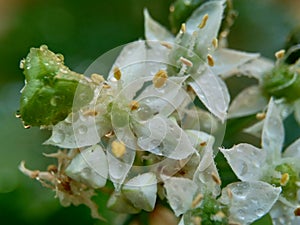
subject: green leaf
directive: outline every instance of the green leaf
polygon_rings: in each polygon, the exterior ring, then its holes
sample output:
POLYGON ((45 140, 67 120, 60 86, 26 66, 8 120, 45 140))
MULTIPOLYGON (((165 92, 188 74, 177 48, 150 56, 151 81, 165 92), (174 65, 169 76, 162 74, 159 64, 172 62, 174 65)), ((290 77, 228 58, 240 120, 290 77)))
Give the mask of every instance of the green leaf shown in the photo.
POLYGON ((62 54, 56 54, 50 51, 47 46, 43 45, 39 48, 31 48, 29 53, 25 60, 21 60, 21 66, 24 70, 25 80, 25 87, 20 91, 22 92, 20 107, 20 114, 25 125, 35 126, 46 125, 52 125, 57 123, 62 120, 71 112, 74 96, 78 86, 83 86, 85 93, 87 93, 85 100, 82 104, 88 103, 92 97, 92 90, 84 76, 74 72, 64 65, 62 54))

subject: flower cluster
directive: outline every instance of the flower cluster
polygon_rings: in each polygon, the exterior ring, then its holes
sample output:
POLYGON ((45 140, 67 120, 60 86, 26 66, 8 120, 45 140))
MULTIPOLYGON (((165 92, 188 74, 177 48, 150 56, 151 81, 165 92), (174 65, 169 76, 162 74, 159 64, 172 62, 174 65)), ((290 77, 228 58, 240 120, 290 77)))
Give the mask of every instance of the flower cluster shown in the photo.
MULTIPOLYGON (((144 11, 146 40, 133 42, 123 47, 108 74, 102 75, 98 72, 86 76, 73 72, 64 65, 63 57, 48 50, 46 46, 32 48, 27 58, 21 61, 21 67, 24 71, 26 83, 22 93, 20 114, 25 126, 39 126, 52 130, 52 135, 44 144, 53 145, 65 150, 45 156, 57 158, 59 164, 50 166, 46 172, 32 171, 25 168, 24 161, 20 166, 20 170, 30 177, 38 180, 45 186, 54 190, 63 206, 85 204, 91 209, 93 217, 101 219, 96 204, 91 198, 105 187, 109 187, 111 194, 106 206, 117 212, 135 214, 143 210, 151 212, 163 201, 167 202, 181 225, 200 225, 217 224, 222 225, 249 224, 269 213, 274 224, 299 224, 300 207, 299 189, 300 181, 300 168, 297 162, 300 156, 300 138, 282 152, 284 133, 283 121, 291 113, 291 105, 299 122, 299 62, 289 66, 284 63, 284 52, 278 52, 276 64, 259 56, 259 54, 242 52, 226 48, 224 34, 220 28, 226 4, 226 0, 212 0, 201 5, 194 11, 175 36, 151 18, 147 10, 144 11), (261 121, 255 125, 261 135, 262 147, 258 148, 246 143, 238 144, 229 149, 221 147, 225 123, 228 118, 240 117, 260 112, 261 121), (242 92, 231 102, 225 79, 238 74, 253 76, 259 80, 259 84, 248 88, 242 92), (215 162, 218 147, 239 180, 224 187, 215 162)), ((102 65, 103 60, 95 64, 102 65)))

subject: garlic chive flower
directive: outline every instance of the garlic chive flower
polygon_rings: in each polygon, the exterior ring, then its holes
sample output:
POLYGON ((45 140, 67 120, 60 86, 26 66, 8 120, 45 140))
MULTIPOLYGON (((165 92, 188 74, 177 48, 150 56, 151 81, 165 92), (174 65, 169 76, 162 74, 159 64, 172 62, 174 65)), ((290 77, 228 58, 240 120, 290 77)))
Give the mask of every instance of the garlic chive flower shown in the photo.
POLYGON ((264 181, 276 187, 280 187, 282 190, 277 203, 271 211, 271 215, 275 224, 292 224, 292 221, 299 221, 292 211, 297 209, 300 203, 299 199, 300 166, 299 168, 300 152, 299 153, 300 144, 300 139, 297 140, 282 152, 282 148, 284 140, 284 130, 281 113, 281 109, 273 99, 271 98, 266 116, 263 122, 262 137, 262 148, 260 149, 247 143, 243 143, 236 145, 229 149, 220 148, 226 159, 238 178, 242 181, 264 181), (278 205, 282 205, 281 212, 278 211, 278 205))

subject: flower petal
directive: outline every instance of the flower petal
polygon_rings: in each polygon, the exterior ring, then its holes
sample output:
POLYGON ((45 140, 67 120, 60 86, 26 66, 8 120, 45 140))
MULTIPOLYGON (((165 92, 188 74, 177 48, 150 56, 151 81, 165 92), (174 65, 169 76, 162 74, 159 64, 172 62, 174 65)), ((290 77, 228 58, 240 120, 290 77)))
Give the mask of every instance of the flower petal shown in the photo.
POLYGON ((212 40, 217 36, 221 23, 223 16, 224 6, 225 0, 221 0, 219 1, 210 1, 202 5, 194 11, 190 18, 186 21, 186 32, 191 35, 192 35, 194 31, 197 31, 197 37, 196 50, 199 55, 201 53, 201 57, 206 57, 209 47, 211 47, 212 40), (203 18, 208 13, 208 18, 205 27, 199 29, 198 27, 201 22, 203 18))
POLYGON ((300 159, 300 138, 299 138, 295 141, 284 151, 283 156, 286 157, 296 158, 300 159))
POLYGON ((152 211, 154 208, 156 200, 157 192, 157 180, 155 174, 151 173, 146 173, 139 175, 131 179, 123 186, 122 191, 129 201, 131 201, 134 206, 134 207, 146 210, 147 211, 152 211))
POLYGON ((119 155, 119 156, 114 153, 112 149, 113 148, 109 146, 107 149, 107 157, 109 168, 109 174, 110 178, 114 185, 116 190, 119 190, 121 186, 125 180, 126 177, 133 164, 135 158, 136 152, 134 149, 131 149, 126 146, 125 145, 126 148, 124 154, 119 155))
MULTIPOLYGON (((263 57, 259 57, 245 63, 239 66, 237 70, 239 74, 255 78, 260 81, 262 80, 262 77, 264 73, 271 70, 274 66, 274 62, 268 59, 263 57)), ((224 78, 228 78, 228 77, 233 74, 228 74, 228 76, 221 76, 224 78)))
POLYGON ((239 222, 242 224, 249 224, 254 221, 260 218, 268 212, 277 200, 280 194, 281 189, 264 182, 258 181, 254 182, 239 182, 230 184, 222 190, 222 194, 220 200, 220 202, 229 206, 230 220, 235 222, 239 222))
MULTIPOLYGON (((186 92, 182 87, 183 82, 189 77, 185 76, 183 77, 170 77, 166 82, 163 87, 159 88, 154 87, 154 85, 151 85, 145 88, 142 93, 138 96, 136 100, 141 103, 145 101, 147 105, 151 108, 154 114, 160 114, 165 116, 169 116, 173 112, 188 98, 190 98, 186 92)), ((189 100, 192 101, 192 99, 189 100)))
POLYGON ((268 159, 273 162, 281 158, 281 152, 284 140, 284 129, 282 119, 280 115, 280 110, 273 99, 271 99, 268 105, 268 109, 266 117, 264 121, 264 123, 262 135, 262 148, 268 152, 268 159))
POLYGON ((228 118, 233 118, 247 116, 258 112, 264 109, 264 108, 268 103, 268 101, 266 97, 264 97, 259 86, 250 86, 238 94, 229 107, 228 118))
POLYGON ((215 74, 220 75, 222 75, 222 77, 227 77, 231 74, 235 74, 239 72, 238 67, 242 65, 251 60, 255 59, 259 57, 259 54, 255 53, 251 53, 243 52, 235 50, 223 48, 218 48, 220 49, 215 50, 212 54, 214 60, 214 64, 215 64, 212 68, 215 74))
POLYGON ((83 150, 77 155, 73 158, 71 162, 68 166, 65 171, 66 175, 79 182, 81 182, 93 188, 99 188, 105 186, 108 174, 108 165, 107 161, 106 156, 101 146, 97 145, 92 146, 83 150))
POLYGON ((220 190, 221 180, 219 176, 218 171, 215 164, 213 156, 213 150, 212 148, 213 142, 209 142, 205 148, 204 150, 204 154, 201 160, 199 165, 194 174, 193 180, 197 185, 200 191, 200 193, 205 194, 211 194, 215 197, 219 195, 220 194, 220 190))
POLYGON ((267 152, 263 150, 257 148, 251 145, 242 143, 243 144, 235 145, 233 148, 229 149, 220 148, 220 150, 223 154, 227 160, 229 164, 238 178, 243 181, 252 181, 259 180, 262 178, 264 171, 263 167, 265 166, 267 156, 267 152))
POLYGON ((81 111, 69 115, 65 120, 60 122, 54 126, 52 132, 52 136, 43 144, 49 144, 57 146, 63 148, 77 148, 94 145, 98 143, 103 135, 108 131, 110 126, 108 121, 100 116, 96 117, 85 115, 81 111))
POLYGON ((144 123, 136 124, 136 130, 138 138, 138 144, 141 148, 154 154, 159 155, 165 156, 171 159, 177 159, 177 160, 186 158, 196 151, 193 147, 188 137, 182 129, 175 123, 169 119, 159 115, 157 115, 144 123))
POLYGON ((164 180, 164 186, 166 190, 167 196, 167 201, 168 199, 170 205, 176 216, 178 216, 184 213, 191 208, 193 199, 195 194, 196 194, 197 189, 197 185, 191 180, 185 178, 173 177, 169 177, 165 179, 164 180))
POLYGON ((209 68, 205 67, 203 71, 200 76, 192 76, 193 80, 189 81, 189 84, 193 89, 199 98, 202 102, 208 109, 212 113, 216 116, 222 121, 224 121, 226 117, 228 107, 230 98, 227 88, 223 80, 222 80, 212 72, 209 68))
POLYGON ((174 37, 172 33, 162 26, 151 17, 147 9, 144 9, 144 17, 145 21, 144 22, 145 36, 147 40, 156 41, 160 41, 173 42, 174 37))
POLYGON ((262 120, 243 130, 243 132, 253 135, 254 137, 261 138, 262 134, 263 124, 264 124, 264 120, 262 120))
MULTIPOLYGON (((152 76, 156 73, 161 69, 166 69, 170 61, 168 57, 169 51, 171 50, 161 45, 161 43, 157 41, 145 41, 139 40, 125 45, 121 52, 115 61, 109 73, 108 80, 113 79, 114 75, 114 68, 118 67, 121 72, 121 79, 124 86, 144 77, 152 76)), ((138 91, 141 87, 137 87, 138 91)))

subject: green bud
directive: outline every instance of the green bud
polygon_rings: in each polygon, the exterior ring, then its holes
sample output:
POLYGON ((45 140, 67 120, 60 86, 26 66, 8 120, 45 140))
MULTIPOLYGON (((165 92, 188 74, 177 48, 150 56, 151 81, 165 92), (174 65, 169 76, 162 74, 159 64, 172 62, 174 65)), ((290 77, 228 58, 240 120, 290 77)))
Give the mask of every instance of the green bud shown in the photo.
POLYGON ((89 103, 93 95, 92 89, 88 84, 83 75, 73 72, 67 67, 64 65, 63 56, 60 54, 55 54, 49 50, 44 44, 39 48, 31 48, 29 53, 25 60, 22 61, 21 68, 24 69, 24 73, 26 82, 25 86, 20 93, 22 93, 20 107, 20 114, 24 124, 33 126, 48 125, 53 125, 64 119, 72 110, 73 99, 80 82, 80 86, 84 87, 84 92, 87 94, 83 104, 89 103))
POLYGON ((266 94, 269 95, 273 96, 277 98, 286 98, 287 101, 292 101, 296 100, 300 98, 300 81, 299 72, 297 71, 292 70, 290 66, 283 64, 277 66, 271 71, 270 71, 264 75, 263 80, 263 89, 266 94))

